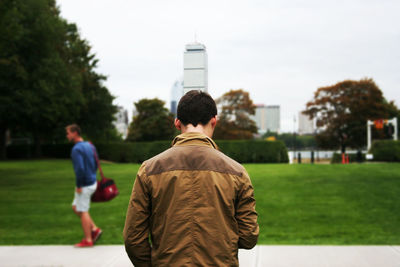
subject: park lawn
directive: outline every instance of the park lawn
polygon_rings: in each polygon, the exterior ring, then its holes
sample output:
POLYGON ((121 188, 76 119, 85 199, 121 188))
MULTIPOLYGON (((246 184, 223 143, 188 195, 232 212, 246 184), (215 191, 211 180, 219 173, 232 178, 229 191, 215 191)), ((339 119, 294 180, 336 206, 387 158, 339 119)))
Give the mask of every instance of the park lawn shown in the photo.
MULTIPOLYGON (((245 164, 253 183, 259 216, 260 234, 258 244, 337 244, 341 245, 360 244, 400 244, 400 164, 381 164, 321 165, 253 164, 245 164)), ((73 196, 74 176, 71 162, 67 160, 36 160, 34 161, 10 161, 0 162, 0 245, 61 244, 73 244, 79 241, 82 235, 79 220, 72 212, 71 205, 73 196)), ((124 224, 125 214, 138 164, 123 164, 103 163, 104 173, 115 180, 120 191, 120 195, 109 203, 92 203, 91 215, 104 232, 99 244, 123 244, 122 231, 124 224)))

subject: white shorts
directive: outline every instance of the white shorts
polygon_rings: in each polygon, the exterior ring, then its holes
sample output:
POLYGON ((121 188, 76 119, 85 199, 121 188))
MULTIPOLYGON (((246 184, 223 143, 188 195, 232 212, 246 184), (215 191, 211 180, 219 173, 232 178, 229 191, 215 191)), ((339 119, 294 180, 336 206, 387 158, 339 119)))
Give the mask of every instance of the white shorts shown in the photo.
POLYGON ((96 191, 97 185, 97 180, 93 185, 87 186, 82 187, 82 191, 81 193, 77 193, 75 189, 75 191, 74 200, 73 198, 72 206, 76 206, 76 211, 81 212, 86 212, 89 210, 90 206, 91 198, 92 194, 96 191))

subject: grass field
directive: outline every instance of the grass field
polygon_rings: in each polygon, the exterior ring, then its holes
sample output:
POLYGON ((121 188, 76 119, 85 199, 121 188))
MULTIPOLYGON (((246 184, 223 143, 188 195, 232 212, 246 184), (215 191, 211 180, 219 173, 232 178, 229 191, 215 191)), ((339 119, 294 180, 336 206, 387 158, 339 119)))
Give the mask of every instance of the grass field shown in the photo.
MULTIPOLYGON (((259 244, 400 244, 400 164, 381 164, 323 165, 296 165, 250 164, 244 165, 251 176, 255 191, 260 228, 259 244)), ((74 183, 74 175, 71 162, 67 160, 41 160, 39 161, 12 161, 0 162, 0 245, 45 244, 73 244, 79 241, 82 235, 79 220, 71 211, 74 183)), ((103 228, 104 234, 98 244, 122 244, 122 233, 127 205, 135 175, 139 165, 135 164, 103 164, 104 173, 115 180, 120 190, 120 195, 110 202, 92 204, 91 214, 99 226, 103 228)))

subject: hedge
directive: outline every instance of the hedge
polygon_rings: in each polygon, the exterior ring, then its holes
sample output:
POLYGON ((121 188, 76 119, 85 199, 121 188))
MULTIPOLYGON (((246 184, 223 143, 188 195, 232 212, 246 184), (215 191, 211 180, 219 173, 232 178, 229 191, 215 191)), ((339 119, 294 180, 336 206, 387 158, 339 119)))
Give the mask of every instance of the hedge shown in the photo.
POLYGON ((125 143, 103 144, 97 144, 96 147, 101 159, 108 160, 116 162, 129 162, 140 163, 168 149, 171 145, 171 141, 156 141, 152 142, 145 142, 125 143))
POLYGON ((396 162, 400 162, 400 141, 388 140, 382 140, 380 141, 375 141, 372 145, 372 146, 369 152, 373 154, 373 160, 376 161, 396 162))
MULTIPOLYGON (((282 141, 271 141, 273 142, 250 140, 237 140, 231 141, 221 140, 216 142, 222 152, 232 158, 241 163, 288 163, 289 161, 286 147, 282 141)), ((155 141, 153 142, 119 143, 95 144, 98 152, 101 159, 117 162, 129 162, 140 163, 168 149, 171 145, 171 141, 155 141)), ((72 144, 52 144, 42 146, 42 156, 50 158, 69 158, 72 144)), ((7 147, 7 156, 9 159, 32 158, 34 147, 31 145, 12 145, 7 147)))
POLYGON ((223 153, 241 163, 289 163, 288 152, 285 145, 282 141, 270 141, 248 140, 236 140, 234 141, 220 140, 216 142, 220 149, 223 153))
MULTIPOLYGON (((42 152, 42 157, 55 158, 69 158, 72 147, 72 144, 46 144, 41 146, 42 152)), ((6 154, 8 159, 27 159, 34 158, 34 153, 35 149, 34 145, 21 144, 19 145, 11 145, 6 147, 6 154)))

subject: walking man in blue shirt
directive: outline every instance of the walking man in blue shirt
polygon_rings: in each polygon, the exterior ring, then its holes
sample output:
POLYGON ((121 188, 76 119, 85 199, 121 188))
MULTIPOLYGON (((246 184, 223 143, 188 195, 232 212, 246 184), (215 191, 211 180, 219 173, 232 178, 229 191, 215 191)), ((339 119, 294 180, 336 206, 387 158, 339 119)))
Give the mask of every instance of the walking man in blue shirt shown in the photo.
POLYGON ((66 127, 66 136, 69 141, 75 144, 72 149, 71 156, 76 177, 76 186, 74 199, 72 205, 73 211, 80 217, 82 228, 84 233, 84 237, 81 242, 76 244, 75 247, 92 247, 93 245, 99 238, 102 233, 102 230, 96 226, 89 213, 90 203, 92 194, 95 192, 97 185, 96 173, 98 168, 95 157, 96 150, 94 146, 88 142, 84 141, 81 135, 81 131, 79 125, 73 124, 66 127))

